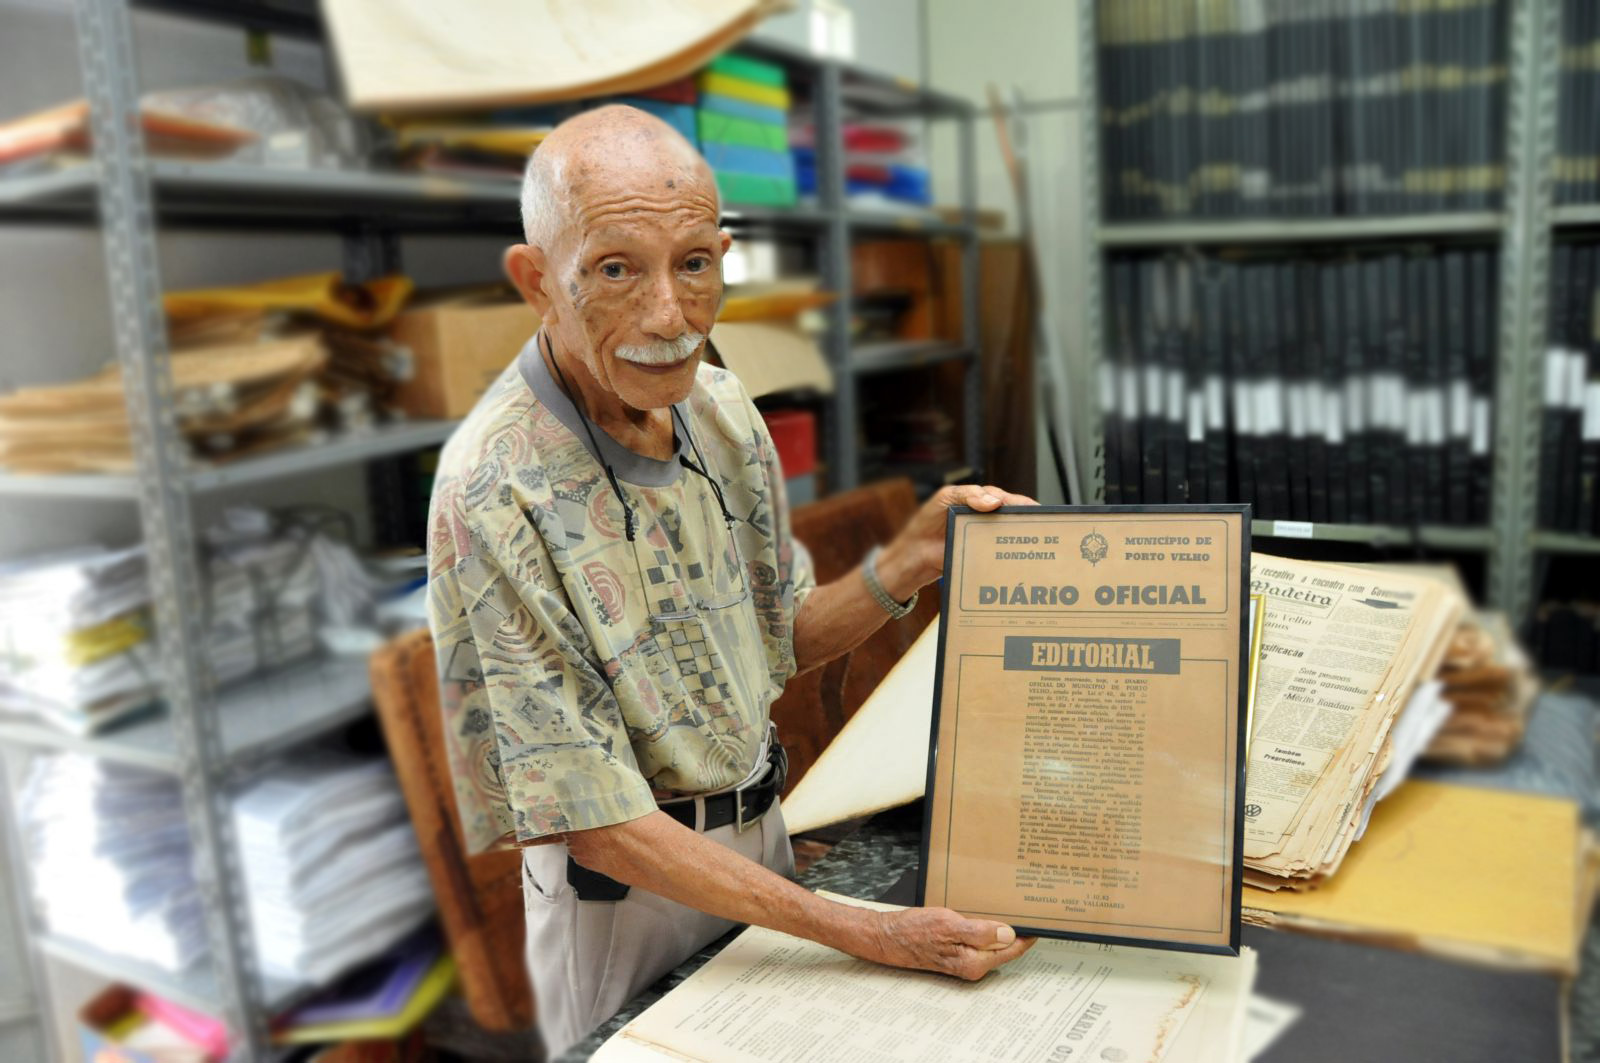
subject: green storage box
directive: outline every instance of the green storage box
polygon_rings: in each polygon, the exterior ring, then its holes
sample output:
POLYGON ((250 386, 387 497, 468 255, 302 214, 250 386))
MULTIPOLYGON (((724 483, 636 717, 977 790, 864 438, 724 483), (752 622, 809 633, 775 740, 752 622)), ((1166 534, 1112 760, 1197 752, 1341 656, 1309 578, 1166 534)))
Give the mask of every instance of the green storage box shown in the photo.
POLYGON ((752 147, 765 150, 782 152, 788 150, 788 133, 787 126, 760 122, 712 111, 696 110, 696 127, 700 141, 706 141, 752 147))
POLYGON ((797 189, 795 180, 790 179, 723 172, 716 172, 715 177, 725 206, 750 205, 773 206, 793 206, 797 201, 797 189))
POLYGON ((784 67, 735 54, 723 54, 712 61, 707 68, 712 71, 775 87, 784 87, 786 83, 786 73, 784 67))

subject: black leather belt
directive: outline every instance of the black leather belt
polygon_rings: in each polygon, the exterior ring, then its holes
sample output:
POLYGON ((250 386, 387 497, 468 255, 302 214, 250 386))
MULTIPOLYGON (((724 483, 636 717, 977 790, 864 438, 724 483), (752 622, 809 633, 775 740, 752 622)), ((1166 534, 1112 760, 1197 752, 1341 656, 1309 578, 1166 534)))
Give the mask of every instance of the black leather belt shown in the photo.
POLYGON ((687 799, 660 806, 660 810, 692 830, 696 829, 695 812, 697 800, 704 805, 704 822, 698 828, 702 833, 733 823, 741 833, 758 822, 766 813, 780 794, 786 779, 788 762, 786 752, 779 743, 773 742, 769 750, 768 763, 771 768, 762 780, 742 790, 730 791, 698 799, 687 799))
MULTIPOLYGON (((660 810, 692 830, 696 829, 695 812, 697 801, 704 805, 704 821, 698 828, 702 833, 733 823, 741 833, 759 822, 780 795, 786 780, 788 765, 787 753, 775 738, 770 744, 767 760, 770 768, 760 781, 741 790, 729 791, 702 798, 689 798, 659 806, 660 810)), ((584 867, 568 856, 567 881, 575 890, 579 901, 616 901, 626 898, 630 886, 584 867)))

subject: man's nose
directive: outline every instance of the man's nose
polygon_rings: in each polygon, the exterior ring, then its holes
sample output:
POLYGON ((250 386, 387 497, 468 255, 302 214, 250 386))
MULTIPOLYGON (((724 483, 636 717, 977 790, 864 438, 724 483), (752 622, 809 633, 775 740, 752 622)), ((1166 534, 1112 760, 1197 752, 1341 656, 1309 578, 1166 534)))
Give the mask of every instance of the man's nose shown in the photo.
POLYGON ((650 302, 643 325, 646 331, 662 339, 673 340, 687 330, 687 323, 682 311, 679 295, 674 278, 669 270, 657 276, 651 287, 649 297, 650 302))

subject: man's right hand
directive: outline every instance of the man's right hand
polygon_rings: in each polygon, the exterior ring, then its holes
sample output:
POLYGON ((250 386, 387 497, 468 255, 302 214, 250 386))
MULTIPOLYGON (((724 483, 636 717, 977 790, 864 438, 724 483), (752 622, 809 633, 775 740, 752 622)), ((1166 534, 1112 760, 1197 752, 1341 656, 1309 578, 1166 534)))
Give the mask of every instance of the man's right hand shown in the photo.
POLYGON ((846 950, 861 958, 893 966, 933 971, 973 981, 1028 951, 1037 939, 1018 937, 1010 926, 992 921, 969 918, 947 908, 924 907, 874 913, 865 940, 846 950))

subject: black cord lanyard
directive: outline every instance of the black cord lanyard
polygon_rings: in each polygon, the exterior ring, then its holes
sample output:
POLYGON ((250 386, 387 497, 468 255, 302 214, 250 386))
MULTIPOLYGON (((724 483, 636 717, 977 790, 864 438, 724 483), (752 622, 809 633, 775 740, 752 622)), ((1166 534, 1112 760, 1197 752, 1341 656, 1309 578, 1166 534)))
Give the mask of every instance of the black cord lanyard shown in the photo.
MULTIPOLYGON (((624 512, 626 540, 631 543, 635 541, 635 521, 633 511, 612 466, 601 451, 579 394, 568 383, 551 347, 548 335, 541 329, 539 334, 543 342, 542 346, 564 392, 573 403, 590 443, 593 455, 601 465, 624 512)), ((696 466, 686 455, 679 454, 680 463, 706 480, 713 490, 724 520, 730 531, 736 520, 727 507, 721 487, 712 475, 684 418, 674 405, 670 410, 675 422, 680 426, 700 465, 696 466)))

